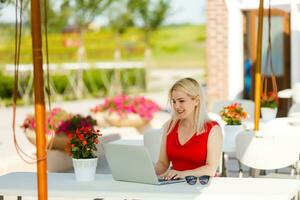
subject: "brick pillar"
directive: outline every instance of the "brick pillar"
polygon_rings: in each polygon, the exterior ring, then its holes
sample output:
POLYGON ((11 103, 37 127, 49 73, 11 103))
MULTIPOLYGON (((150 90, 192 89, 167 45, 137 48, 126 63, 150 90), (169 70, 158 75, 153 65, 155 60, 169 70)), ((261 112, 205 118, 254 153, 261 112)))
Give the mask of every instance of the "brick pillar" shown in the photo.
POLYGON ((212 104, 216 101, 220 100, 227 99, 228 95, 228 44, 227 46, 228 38, 228 22, 227 9, 224 0, 207 0, 207 10, 206 39, 207 51, 206 49, 207 57, 207 91, 208 107, 211 108, 212 104))

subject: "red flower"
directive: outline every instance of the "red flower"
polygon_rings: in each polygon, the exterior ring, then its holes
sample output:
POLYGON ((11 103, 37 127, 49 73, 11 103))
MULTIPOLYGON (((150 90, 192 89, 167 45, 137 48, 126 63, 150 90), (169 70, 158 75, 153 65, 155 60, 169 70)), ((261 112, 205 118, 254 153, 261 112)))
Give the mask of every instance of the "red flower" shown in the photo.
POLYGON ((67 146, 67 152, 70 152, 70 156, 74 158, 81 159, 88 158, 92 158, 96 157, 96 152, 97 148, 96 144, 100 143, 99 142, 99 138, 97 138, 101 135, 99 134, 99 130, 95 130, 95 129, 88 126, 83 126, 85 127, 77 128, 75 134, 74 133, 70 139, 70 145, 67 146))
POLYGON ((278 107, 279 102, 277 93, 276 93, 272 91, 271 91, 267 93, 261 93, 261 107, 275 108, 278 107))
POLYGON ((83 141, 84 140, 84 136, 83 135, 79 135, 78 137, 80 141, 83 141))
POLYGON ((71 133, 67 133, 67 137, 70 139, 72 139, 72 137, 73 137, 71 133))

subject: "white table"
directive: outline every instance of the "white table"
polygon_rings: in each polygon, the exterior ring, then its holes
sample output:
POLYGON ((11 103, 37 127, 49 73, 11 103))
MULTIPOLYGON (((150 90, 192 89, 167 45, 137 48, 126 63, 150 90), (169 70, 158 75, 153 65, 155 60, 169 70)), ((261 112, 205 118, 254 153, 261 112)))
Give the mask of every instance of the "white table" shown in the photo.
MULTIPOLYGON (((87 198, 94 199, 94 198, 117 199, 191 199, 212 200, 210 199, 235 200, 290 200, 300 189, 300 181, 295 180, 283 179, 243 178, 213 178, 209 186, 203 186, 198 183, 193 186, 183 183, 179 183, 159 186, 153 185, 134 183, 114 181, 110 175, 106 175, 96 174, 96 181, 88 182, 79 182, 75 181, 74 173, 48 173, 48 193, 49 199, 54 198, 87 198)), ((36 174, 32 172, 18 172, 8 174, 0 177, 0 195, 14 196, 33 197, 37 195, 36 182, 36 174)))

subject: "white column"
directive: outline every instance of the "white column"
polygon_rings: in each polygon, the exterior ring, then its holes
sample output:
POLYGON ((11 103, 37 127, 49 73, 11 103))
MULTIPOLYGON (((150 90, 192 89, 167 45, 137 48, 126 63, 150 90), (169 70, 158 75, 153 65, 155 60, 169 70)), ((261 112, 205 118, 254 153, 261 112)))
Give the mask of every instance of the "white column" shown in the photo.
POLYGON ((300 81, 300 1, 298 0, 295 0, 291 1, 291 18, 290 16, 291 24, 291 86, 295 83, 300 81))
POLYGON ((243 20, 242 13, 239 7, 239 0, 224 0, 228 10, 228 99, 242 98, 242 96, 244 85, 244 75, 243 58, 244 58, 243 51, 244 53, 243 44, 243 20))

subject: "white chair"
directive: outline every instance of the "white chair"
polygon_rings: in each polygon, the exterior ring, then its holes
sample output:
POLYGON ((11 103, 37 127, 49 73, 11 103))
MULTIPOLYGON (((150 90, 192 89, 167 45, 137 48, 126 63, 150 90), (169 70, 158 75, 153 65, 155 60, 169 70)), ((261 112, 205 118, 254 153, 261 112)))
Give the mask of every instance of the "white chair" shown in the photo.
MULTIPOLYGON (((212 108, 212 112, 211 117, 212 115, 213 119, 217 119, 217 120, 221 126, 223 137, 223 145, 222 162, 222 166, 221 173, 222 171, 222 176, 226 176, 228 175, 227 168, 228 159, 236 159, 235 153, 234 148, 235 150, 235 143, 231 141, 235 141, 236 134, 226 134, 224 127, 226 123, 222 120, 224 122, 219 122, 219 119, 217 118, 213 115, 212 114, 219 115, 221 110, 223 109, 223 107, 227 106, 233 103, 240 103, 244 109, 248 114, 249 118, 247 120, 250 122, 254 120, 254 109, 255 103, 251 100, 242 99, 238 99, 236 100, 230 100, 218 101, 214 103, 212 108)), ((239 162, 238 163, 240 172, 241 170, 241 166, 239 162)))
POLYGON ((289 110, 288 115, 290 117, 300 117, 300 103, 294 103, 289 110))
MULTIPOLYGON (((286 167, 293 165, 297 163, 299 159, 299 149, 297 140, 292 137, 288 137, 283 134, 273 134, 269 135, 265 130, 256 132, 252 131, 244 131, 237 135, 236 140, 236 156, 241 163, 251 168, 262 170, 271 170, 278 169, 286 167)), ((293 174, 293 169, 291 173, 293 174)))
POLYGON ((296 103, 300 103, 300 82, 296 82, 298 83, 294 83, 292 87, 292 94, 293 102, 296 103))
POLYGON ((147 129, 143 134, 143 138, 144 146, 148 149, 152 162, 156 163, 157 162, 159 157, 160 149, 162 138, 163 130, 161 129, 147 129))

